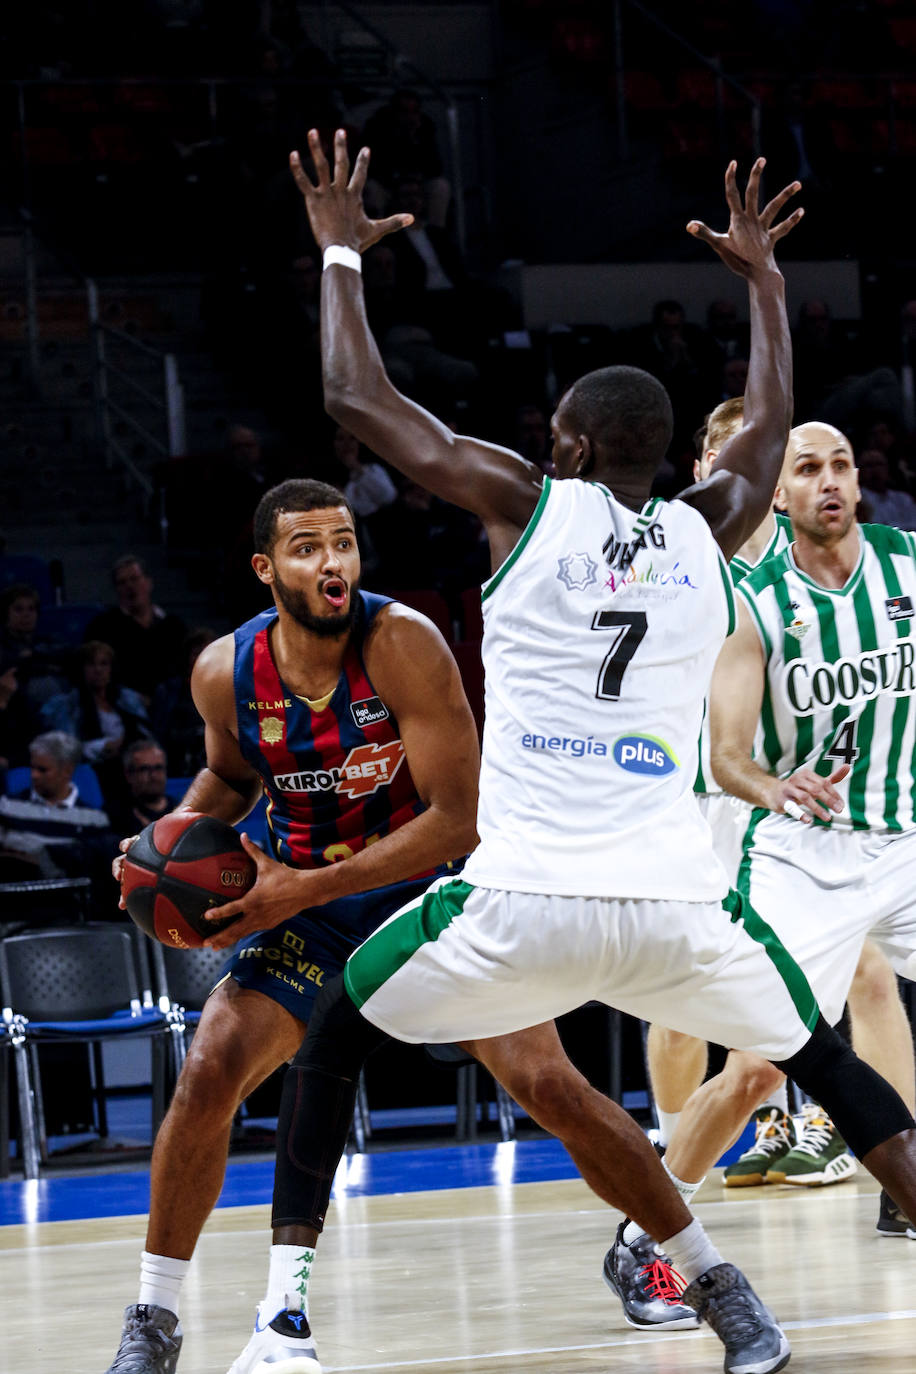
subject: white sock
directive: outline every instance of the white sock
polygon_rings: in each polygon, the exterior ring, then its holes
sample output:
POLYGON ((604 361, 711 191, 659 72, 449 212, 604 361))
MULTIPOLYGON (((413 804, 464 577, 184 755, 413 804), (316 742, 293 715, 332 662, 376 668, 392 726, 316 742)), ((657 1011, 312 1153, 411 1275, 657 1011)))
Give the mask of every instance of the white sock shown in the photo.
POLYGON ((780 1087, 770 1094, 759 1107, 772 1106, 776 1106, 784 1115, 789 1116, 788 1097, 788 1084, 785 1078, 780 1087))
POLYGON ((178 1315, 181 1285, 191 1261, 157 1255, 144 1250, 141 1254, 140 1281, 138 1303, 158 1306, 178 1315))
POLYGON ((671 1170, 666 1160, 662 1158, 662 1164, 669 1178, 689 1208, 693 1198, 705 1180, 705 1176, 696 1182, 686 1182, 678 1178, 671 1170))
POLYGON ((673 1267, 682 1277, 689 1284, 712 1267, 723 1262, 721 1255, 709 1239, 698 1219, 693 1219, 689 1225, 677 1234, 663 1241, 659 1247, 669 1258, 673 1267))
POLYGON ((302 1245, 271 1245, 267 1292, 262 1306, 265 1312, 273 1315, 283 1310, 302 1311, 308 1319, 308 1285, 316 1249, 302 1245))
POLYGON ((655 1110, 658 1122, 657 1137, 659 1143, 667 1146, 673 1137, 676 1126, 682 1112, 668 1112, 661 1110, 656 1103, 655 1110))
MULTIPOLYGON (((676 1177, 667 1165, 666 1161, 662 1159, 662 1164, 669 1178, 687 1205, 690 1206, 692 1199, 704 1180, 702 1179, 696 1183, 686 1183, 676 1177)), ((623 1233, 623 1240, 626 1245, 631 1245, 640 1235, 644 1234, 643 1229, 635 1221, 628 1221, 623 1233)))

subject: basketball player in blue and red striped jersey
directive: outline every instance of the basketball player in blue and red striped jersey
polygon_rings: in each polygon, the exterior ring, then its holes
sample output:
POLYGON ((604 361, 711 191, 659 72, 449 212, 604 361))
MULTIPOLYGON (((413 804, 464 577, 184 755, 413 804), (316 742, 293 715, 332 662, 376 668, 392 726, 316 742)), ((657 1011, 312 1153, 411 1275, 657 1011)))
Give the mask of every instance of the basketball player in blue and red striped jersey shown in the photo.
POLYGON ((240 941, 205 1007, 152 1155, 150 1213, 137 1302, 126 1309, 121 1344, 109 1374, 174 1374, 181 1343, 178 1293, 198 1238, 222 1186, 233 1118, 244 1097, 299 1049, 317 992, 370 932, 474 846, 479 753, 476 728, 454 660, 439 632, 422 614, 359 589, 360 562, 351 510, 341 492, 320 482, 293 479, 264 493, 254 519, 254 572, 273 594, 275 606, 206 648, 194 666, 193 699, 205 722, 207 763, 179 806, 238 823, 266 793, 271 856, 242 836, 259 876, 245 900, 215 909, 216 919, 244 912, 228 932, 215 933, 208 944, 226 949, 240 941))

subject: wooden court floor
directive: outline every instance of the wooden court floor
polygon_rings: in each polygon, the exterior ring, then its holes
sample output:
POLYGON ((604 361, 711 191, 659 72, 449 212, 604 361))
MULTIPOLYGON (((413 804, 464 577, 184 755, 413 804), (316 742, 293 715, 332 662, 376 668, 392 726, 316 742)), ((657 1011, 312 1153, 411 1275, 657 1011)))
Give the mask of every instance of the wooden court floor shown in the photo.
MULTIPOLYGON (((312 1280, 312 1322, 326 1371, 403 1371, 407 1374, 593 1374, 596 1370, 667 1374, 722 1370, 722 1347, 709 1331, 649 1335, 628 1327, 600 1272, 617 1219, 577 1180, 345 1199, 333 1206, 312 1280)), ((916 1243, 876 1234, 877 1186, 862 1170, 854 1180, 825 1189, 769 1188, 725 1191, 716 1171, 697 1198, 697 1212, 726 1257, 741 1265, 783 1323, 794 1349, 790 1369, 809 1374, 902 1374, 916 1370, 916 1243)), ((104 1374, 116 1349, 122 1308, 134 1299, 143 1217, 0 1227, 0 1289, 3 1295, 2 1374, 104 1374)), ((214 1213, 202 1239, 181 1299, 185 1338, 178 1374, 224 1374, 245 1343, 266 1272, 268 1208, 234 1207, 214 1213)))

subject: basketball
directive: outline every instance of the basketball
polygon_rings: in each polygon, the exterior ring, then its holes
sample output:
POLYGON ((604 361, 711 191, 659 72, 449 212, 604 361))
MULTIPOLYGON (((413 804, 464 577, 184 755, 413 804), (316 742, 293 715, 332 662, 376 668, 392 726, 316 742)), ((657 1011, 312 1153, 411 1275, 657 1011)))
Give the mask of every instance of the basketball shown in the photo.
POLYGON ((122 875, 122 892, 128 913, 142 932, 168 946, 183 949, 200 947, 205 939, 232 924, 232 919, 216 924, 204 920, 207 911, 244 895, 255 884, 256 865, 243 848, 238 833, 226 822, 197 812, 183 811, 163 816, 145 828, 127 852, 122 875))

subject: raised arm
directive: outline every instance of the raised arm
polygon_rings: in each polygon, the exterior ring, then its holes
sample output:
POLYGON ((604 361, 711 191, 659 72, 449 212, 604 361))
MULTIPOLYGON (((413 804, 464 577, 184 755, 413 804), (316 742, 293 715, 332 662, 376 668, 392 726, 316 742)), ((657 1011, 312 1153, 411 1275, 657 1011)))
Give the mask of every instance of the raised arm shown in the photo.
POLYGON ((725 556, 730 559, 760 524, 770 508, 789 433, 793 409, 791 341, 785 303, 785 283, 774 258, 774 245, 798 223, 803 213, 801 207, 777 225, 776 216, 801 185, 796 181, 781 191, 762 211, 758 210, 759 184, 765 160, 756 161, 749 177, 743 205, 736 181, 736 163, 729 164, 724 182, 731 223, 726 233, 717 233, 698 221, 691 221, 687 230, 709 244, 730 269, 748 281, 751 342, 748 377, 744 399, 744 422, 742 430, 721 447, 713 473, 704 481, 680 494, 704 514, 725 556))
POLYGON ((821 777, 810 768, 800 768, 785 778, 778 778, 753 761, 754 740, 762 705, 765 677, 765 663, 762 645, 747 607, 738 596, 738 627, 723 645, 714 671, 709 695, 711 760, 714 776, 725 791, 752 804, 808 822, 816 816, 825 821, 843 809, 843 802, 834 785, 849 773, 845 764, 829 777, 821 777))
MULTIPOLYGON (((337 264, 324 267, 321 291, 321 339, 325 407, 333 418, 394 467, 441 498, 477 513, 491 534, 508 524, 512 543, 537 505, 542 479, 538 468, 507 449, 455 434, 432 415, 397 391, 388 377, 367 321, 359 263, 354 255, 353 266, 337 264)), ((305 174, 297 152, 290 154, 291 170, 305 201, 314 236, 321 252, 335 245, 359 255, 383 236, 411 224, 411 215, 395 215, 380 221, 368 220, 361 201, 369 162, 369 149, 361 149, 351 177, 344 130, 337 130, 334 143, 334 169, 332 177, 316 130, 307 136, 318 185, 305 174)))

